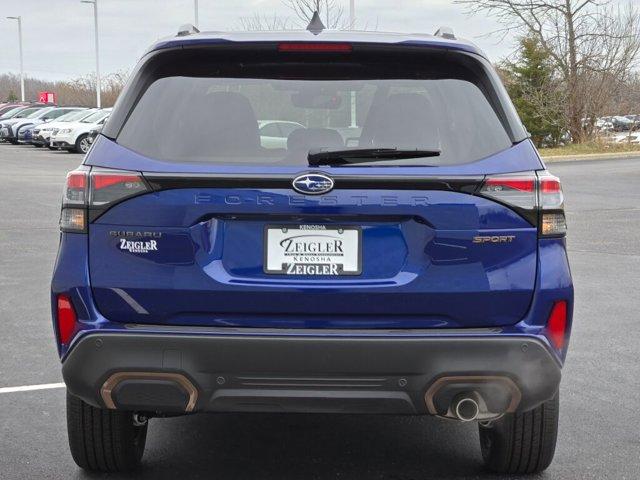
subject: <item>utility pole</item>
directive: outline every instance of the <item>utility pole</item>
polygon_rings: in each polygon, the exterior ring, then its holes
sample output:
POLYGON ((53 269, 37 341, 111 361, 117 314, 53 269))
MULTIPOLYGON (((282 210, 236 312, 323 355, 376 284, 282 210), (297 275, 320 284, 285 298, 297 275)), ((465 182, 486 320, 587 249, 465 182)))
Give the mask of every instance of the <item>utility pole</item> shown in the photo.
POLYGON ((355 0, 350 0, 349 18, 350 22, 350 29, 354 30, 355 18, 355 0))
POLYGON ((197 28, 199 28, 199 11, 198 0, 194 0, 194 15, 195 21, 194 26, 197 28))
MULTIPOLYGON (((350 126, 356 128, 357 126, 357 99, 355 91, 351 91, 351 102, 350 121, 351 119, 350 126)), ((349 17, 349 29, 354 31, 355 25, 355 0, 350 0, 349 17)))
POLYGON ((17 20, 18 24, 19 47, 20 69, 21 96, 21 101, 24 102, 25 100, 25 88, 24 81, 23 58, 23 48, 22 35, 21 20, 21 16, 8 16, 7 19, 12 19, 17 20))
POLYGON ((98 0, 81 0, 81 3, 93 4, 94 10, 95 49, 96 65, 96 98, 97 108, 101 108, 101 80, 100 75, 99 52, 99 42, 98 19, 98 0))

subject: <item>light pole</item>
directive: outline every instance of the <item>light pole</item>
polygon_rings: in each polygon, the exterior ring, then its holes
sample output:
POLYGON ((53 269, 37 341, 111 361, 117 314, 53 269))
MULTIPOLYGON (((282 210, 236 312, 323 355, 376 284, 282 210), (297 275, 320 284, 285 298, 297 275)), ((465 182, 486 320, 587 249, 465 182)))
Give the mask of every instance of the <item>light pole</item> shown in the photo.
POLYGON ((195 21, 194 26, 197 28, 199 28, 199 19, 198 4, 198 0, 194 0, 194 13, 195 21))
POLYGON ((21 16, 8 16, 7 19, 12 19, 17 20, 18 24, 19 46, 20 68, 21 97, 21 101, 24 102, 25 100, 24 72, 23 69, 23 52, 22 35, 21 20, 21 16))
POLYGON ((100 76, 99 55, 99 45, 98 22, 98 0, 81 0, 81 4, 82 3, 92 4, 94 8, 94 18, 95 40, 96 71, 96 97, 97 107, 101 109, 101 80, 100 76))
MULTIPOLYGON (((357 127, 357 100, 355 91, 351 91, 351 98, 350 113, 351 127, 357 127)), ((350 30, 354 30, 355 26, 355 0, 350 0, 349 16, 350 30)))
POLYGON ((350 0, 350 7, 349 11, 350 19, 350 28, 354 30, 355 18, 355 0, 350 0))

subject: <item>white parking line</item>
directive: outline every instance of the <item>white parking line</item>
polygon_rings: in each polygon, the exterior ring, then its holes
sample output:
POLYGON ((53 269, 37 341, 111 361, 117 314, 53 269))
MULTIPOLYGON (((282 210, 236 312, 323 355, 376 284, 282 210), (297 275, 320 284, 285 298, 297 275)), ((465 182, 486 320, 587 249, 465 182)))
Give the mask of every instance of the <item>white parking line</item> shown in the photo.
POLYGON ((0 394, 5 393, 10 393, 30 391, 52 389, 62 388, 66 387, 64 383, 52 383, 50 384, 46 384, 32 385, 12 387, 0 387, 0 394))

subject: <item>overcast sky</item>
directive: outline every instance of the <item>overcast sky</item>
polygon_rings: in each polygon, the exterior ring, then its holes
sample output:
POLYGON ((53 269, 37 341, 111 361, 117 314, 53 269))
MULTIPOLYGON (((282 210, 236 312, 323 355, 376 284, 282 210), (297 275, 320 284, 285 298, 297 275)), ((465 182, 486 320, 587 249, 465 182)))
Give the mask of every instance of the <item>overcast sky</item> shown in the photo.
MULTIPOLYGON (((93 7, 78 0, 0 0, 0 73, 19 71, 17 21, 5 20, 5 16, 22 16, 25 75, 49 79, 62 79, 79 76, 95 71, 93 24, 93 7)), ((193 23, 193 0, 99 0, 99 30, 101 69, 103 73, 130 70, 149 45, 159 38, 175 34, 179 25, 186 22, 193 23)), ((496 23, 487 17, 465 15, 462 7, 451 0, 356 0, 357 26, 367 25, 381 31, 414 32, 432 33, 441 25, 451 26, 458 35, 475 41, 494 61, 512 52, 513 38, 508 38, 501 42, 496 38, 481 38, 482 35, 497 28, 496 23)), ((291 16, 291 12, 284 7, 281 0, 199 0, 200 30, 220 30, 241 29, 240 18, 258 12, 269 15, 291 16)), ((348 8, 348 0, 337 0, 344 4, 345 12, 348 8)))

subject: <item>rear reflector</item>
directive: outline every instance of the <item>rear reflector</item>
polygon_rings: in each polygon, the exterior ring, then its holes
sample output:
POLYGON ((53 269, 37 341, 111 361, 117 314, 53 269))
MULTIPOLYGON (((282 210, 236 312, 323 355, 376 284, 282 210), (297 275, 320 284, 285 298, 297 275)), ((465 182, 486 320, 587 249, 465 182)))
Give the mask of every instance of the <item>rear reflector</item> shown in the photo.
POLYGON ((77 317, 70 299, 67 295, 59 295, 57 299, 57 324, 60 343, 67 345, 69 344, 75 333, 77 325, 77 317))
POLYGON ((554 304, 547 323, 546 334, 547 337, 556 349, 561 350, 564 348, 566 340, 567 318, 567 302, 563 300, 562 301, 558 301, 554 304))
POLYGON ((312 52, 321 53, 347 53, 352 52, 353 46, 348 43, 332 43, 324 42, 302 43, 299 42, 295 43, 280 43, 277 49, 281 52, 307 52, 314 53, 312 52))

